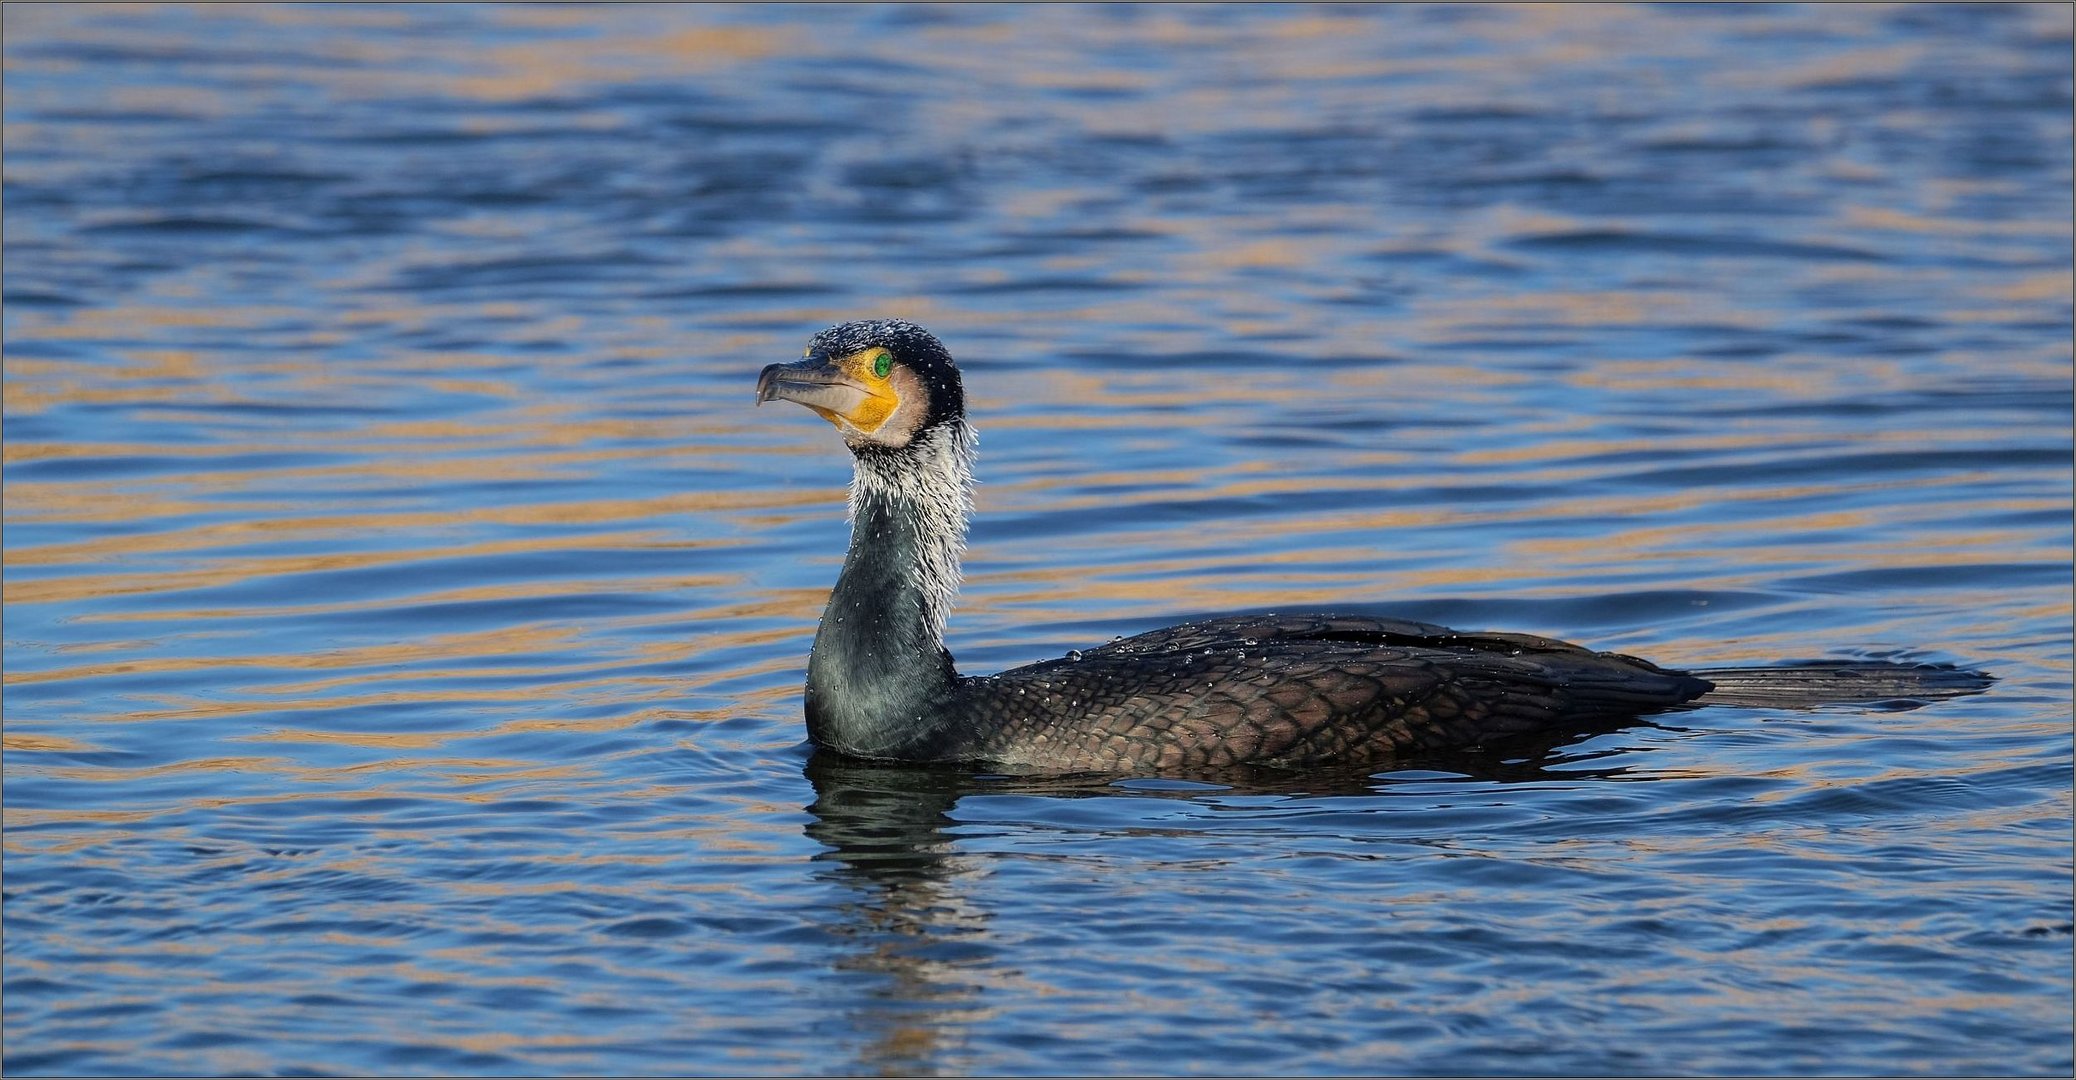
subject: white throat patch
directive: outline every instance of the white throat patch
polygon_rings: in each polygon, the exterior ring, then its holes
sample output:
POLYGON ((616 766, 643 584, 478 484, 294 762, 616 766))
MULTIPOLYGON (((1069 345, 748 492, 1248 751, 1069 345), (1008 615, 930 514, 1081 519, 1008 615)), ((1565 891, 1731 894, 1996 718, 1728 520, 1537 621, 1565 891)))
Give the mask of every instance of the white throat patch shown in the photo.
POLYGON ((918 594, 922 596, 933 637, 942 645, 946 621, 955 600, 961 580, 961 564, 972 506, 973 465, 977 447, 977 434, 961 420, 955 420, 918 432, 900 455, 876 453, 854 456, 854 475, 849 497, 849 518, 855 531, 861 494, 868 491, 887 499, 915 518, 919 543, 918 560, 908 571, 918 594))

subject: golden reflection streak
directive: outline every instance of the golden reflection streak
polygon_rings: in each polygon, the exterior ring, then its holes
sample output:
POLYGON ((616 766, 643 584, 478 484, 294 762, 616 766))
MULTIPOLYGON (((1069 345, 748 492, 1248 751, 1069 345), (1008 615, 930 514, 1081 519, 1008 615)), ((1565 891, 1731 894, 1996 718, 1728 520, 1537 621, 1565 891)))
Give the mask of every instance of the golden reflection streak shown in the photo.
POLYGON ((61 736, 10 730, 0 734, 0 749, 9 752, 45 752, 76 753, 99 752, 103 748, 61 736))
POLYGON ((246 772, 293 775, 296 770, 278 759, 262 757, 217 757, 213 758, 194 758, 152 766, 142 766, 130 768, 101 766, 44 766, 34 769, 40 775, 87 781, 125 781, 200 772, 246 772))
MULTIPOLYGON (((2027 219, 1995 220, 1978 217, 1948 217, 1912 212, 1892 207, 1849 205, 1840 210, 1839 223, 1846 227, 1972 238, 1994 236, 2034 239, 2056 226, 2052 221, 2027 219)), ((2032 279, 2069 279, 2069 270, 2031 274, 2032 279)), ((2068 295, 2066 288, 2061 293, 2037 297, 2042 300, 2068 295)))
POLYGON ((372 773, 407 772, 440 777, 455 785, 525 780, 586 780, 598 777, 597 770, 571 765, 551 766, 532 761, 510 761, 411 757, 334 767, 310 767, 297 765, 281 757, 222 757, 188 760, 144 767, 100 766, 39 766, 33 770, 39 775, 93 783, 125 783, 148 778, 212 772, 260 773, 302 783, 331 785, 372 773))
MULTIPOLYGON (((553 653, 572 644, 580 635, 578 628, 534 622, 490 630, 429 635, 400 642, 312 652, 240 656, 166 657, 91 664, 53 670, 6 673, 5 684, 16 685, 96 678, 112 675, 203 670, 231 667, 251 667, 272 670, 320 670, 350 668, 392 668, 445 659, 484 658, 528 652, 553 653)), ((407 677, 421 677, 415 670, 402 673, 407 677)))
POLYGON ((417 563, 431 559, 449 559, 598 546, 637 546, 656 540, 655 534, 600 534, 562 538, 528 538, 524 540, 490 540, 441 548, 415 548, 401 552, 334 552, 330 555, 277 555, 200 569, 172 569, 60 577, 27 582, 10 579, 3 594, 9 604, 43 604, 95 598, 215 588, 266 577, 417 563))
MULTIPOLYGON (((6 565, 63 565, 76 562, 97 562, 120 555, 186 552, 240 544, 257 537, 302 533, 424 533, 459 525, 584 525, 638 521, 653 522, 674 515, 818 508, 842 501, 842 488, 793 487, 687 492, 635 498, 470 506, 438 509, 221 521, 148 533, 11 549, 6 552, 6 565)), ((10 513, 14 520, 122 521, 223 512, 221 505, 169 500, 145 503, 138 515, 10 513)), ((126 508, 132 496, 111 486, 109 492, 67 497, 63 485, 51 485, 51 500, 19 483, 9 486, 11 513, 19 496, 47 507, 57 500, 112 510, 126 508)), ((733 546, 749 542, 730 539, 690 539, 668 543, 692 549, 733 546)))
MULTIPOLYGON (((1686 511, 1738 503, 1783 501, 1898 488, 1895 481, 1834 482, 1607 494, 1592 494, 1593 480, 1605 477, 1604 465, 1511 469, 1504 478, 1511 485, 1540 487, 1552 494, 1530 502, 1507 506, 1454 507, 1448 505, 1250 521, 1250 525, 1283 536, 1324 527, 1344 528, 1508 522, 1597 513, 1613 521, 1638 514, 1686 511), (1293 528, 1293 521, 1342 524, 1293 528)), ((1177 486, 1168 496, 1194 502, 1316 492, 1322 478, 1278 474, 1264 479, 1177 486)), ((1327 479, 1337 491, 1387 492, 1427 486, 1440 482, 1474 482, 1487 478, 1472 474, 1401 473, 1382 469, 1363 472, 1340 472, 1327 479)), ((1061 495, 1028 504, 1053 512, 1121 509, 1114 494, 1061 495)), ((1947 476, 1920 482, 1944 489, 1976 479, 1990 482, 1998 474, 1972 469, 1968 477, 1947 476)), ((1019 493, 1052 488, 1050 479, 990 484, 983 489, 1019 493)), ((1124 471, 1078 478, 1075 484, 1129 485, 1138 474, 1124 471)), ((2002 499, 1982 503, 1983 510, 2006 509, 2002 499)), ((1220 521, 1203 522, 1203 527, 1219 527, 1220 521)), ((1695 529, 1722 528, 1718 522, 1695 529)))
MULTIPOLYGON (((315 685, 323 689, 346 688, 360 691, 346 695, 235 701, 199 698, 188 695, 163 695, 152 698, 161 708, 102 715, 102 722, 197 721, 285 713, 330 712, 412 704, 471 705, 504 708, 539 703, 546 695, 599 699, 608 691, 618 704, 687 700, 714 683, 794 671, 799 665, 798 657, 775 656, 756 664, 713 672, 636 676, 612 675, 490 690, 447 688, 416 690, 378 690, 382 683, 361 679, 341 679, 315 685)), ((602 720, 544 719, 509 720, 478 729, 429 732, 331 732, 289 728, 239 737, 251 741, 304 741, 419 748, 443 745, 449 741, 493 737, 525 731, 616 730, 639 723, 648 714, 640 710, 602 720)), ((411 681, 482 676, 486 671, 466 669, 456 672, 410 673, 411 681)), ((702 710, 681 709, 666 714, 683 718, 729 718, 742 713, 723 711, 708 717, 702 710)), ((730 696, 740 704, 762 702, 770 691, 739 691, 730 696)), ((243 692, 289 694, 300 688, 255 685, 243 692)), ((614 665, 598 665, 590 669, 611 671, 614 665)))
MULTIPOLYGON (((504 707, 539 703, 545 695, 595 696, 600 690, 613 690, 618 702, 679 700, 713 682, 739 678, 762 669, 746 668, 702 674, 637 676, 613 675, 526 686, 508 685, 495 690, 451 688, 408 690, 373 690, 383 684, 360 679, 340 679, 321 685, 369 688, 365 692, 344 696, 277 699, 264 701, 226 701, 182 695, 161 695, 150 699, 167 707, 102 716, 103 721, 137 722, 217 719, 283 712, 324 712, 416 704, 471 705, 504 707)), ((510 721, 490 729, 437 733, 360 733, 377 741, 470 738, 524 728, 530 721, 510 721)), ((410 682, 433 679, 482 677, 484 670, 465 669, 457 672, 407 673, 410 682)), ((286 688, 250 687, 248 693, 287 692, 286 688)), ((559 730, 576 722, 547 721, 545 730, 559 730)), ((609 670, 618 665, 594 665, 591 670, 609 670)), ((772 660, 770 667, 783 667, 781 660, 772 660)), ((510 674, 509 668, 496 668, 498 674, 510 674)))
POLYGON ((182 570, 171 569, 26 581, 10 580, 5 583, 5 604, 59 603, 113 596, 136 595, 218 587, 258 579, 319 572, 402 565, 421 561, 588 548, 649 546, 660 538, 655 532, 636 533, 606 533, 568 537, 535 537, 399 551, 336 553, 319 555, 261 556, 219 566, 182 570))
MULTIPOLYGON (((707 675, 689 674, 673 676, 616 676, 609 673, 626 665, 630 661, 616 659, 602 662, 516 666, 505 664, 432 669, 416 668, 394 672, 394 677, 416 682, 495 677, 505 681, 544 675, 601 672, 597 678, 535 684, 531 689, 542 692, 574 693, 605 686, 652 687, 665 685, 695 691, 716 680, 750 677, 786 667, 785 661, 772 659, 707 675)), ((257 684, 244 688, 246 693, 294 696, 314 707, 327 707, 317 703, 341 699, 313 696, 373 684, 364 673, 328 679, 301 682, 257 684)), ((737 648, 743 643, 732 635, 725 641, 719 633, 694 634, 674 645, 655 645, 638 650, 648 662, 692 659, 718 648, 737 648)), ((553 655, 552 650, 530 646, 485 655, 517 654, 523 652, 553 655)), ((786 639, 801 633, 795 628, 786 639)))
MULTIPOLYGON (((480 730, 421 732, 361 732, 327 731, 303 728, 283 728, 234 737, 232 741, 247 742, 350 746, 363 749, 421 750, 438 748, 455 741, 508 735, 521 732, 582 732, 605 733, 638 726, 645 719, 638 713, 600 719, 574 719, 547 721, 508 721, 480 730)), ((421 759, 407 759, 414 764, 421 759)))
POLYGON ((512 44, 474 53, 468 58, 487 70, 483 73, 448 76, 441 82, 450 95, 492 102, 514 101, 582 92, 589 83, 623 83, 639 73, 682 78, 688 71, 753 60, 791 49, 799 35, 790 29, 708 26, 671 30, 626 31, 594 37, 559 37, 551 41, 512 44))
MULTIPOLYGON (((1404 595, 1507 583, 1521 598, 1575 596, 1583 585, 1536 583, 1554 577, 1587 575, 1592 569, 1627 568, 1644 563, 1693 561, 1698 568, 1680 581, 1685 589, 1767 590, 1778 586, 1780 567, 1803 568, 1810 558, 1799 552, 1769 553, 1735 569, 1704 570, 1717 549, 1712 545, 1662 551, 1640 550, 1597 537, 1503 546, 1501 556, 1482 566, 1409 567, 1385 566, 1370 574, 1338 568, 1306 575, 1291 567, 1326 560, 1302 553, 1272 559, 1243 552, 1216 556, 1135 559, 1102 571, 1043 567, 1012 573, 989 573, 972 582, 969 614, 1041 597, 1067 618, 1078 605, 1133 599, 1206 609, 1247 606, 1286 608, 1301 604, 1374 604, 1404 595), (1008 586, 1027 583, 1039 588, 1023 593, 1008 586)), ((2001 536, 1983 533, 1949 540, 1857 545, 1826 551, 1825 565, 1849 571, 1938 566, 1975 567, 1984 564, 1984 550, 1998 550, 1997 561, 2020 560, 2050 565, 2067 554, 2050 543, 2020 549, 2001 536)))
MULTIPOLYGON (((521 458, 555 464, 593 461, 715 458, 801 451, 794 447, 745 444, 742 437, 762 430, 745 424, 699 419, 696 414, 664 419, 572 415, 548 406, 503 410, 508 418, 494 421, 430 420, 376 421, 341 432, 302 432, 292 441, 227 443, 197 446, 79 442, 9 442, 3 459, 11 463, 101 457, 140 456, 201 462, 232 456, 301 455, 316 452, 442 452, 456 456, 528 448, 581 448, 594 442, 639 441, 648 445, 629 447, 600 446, 521 458)), ((160 410, 160 417, 208 422, 219 419, 206 409, 160 410)), ((453 383, 444 389, 483 396, 474 384, 453 383)), ((707 395, 686 394, 688 409, 704 402, 719 408, 707 395)), ((509 386, 497 386, 500 396, 515 393, 509 386)), ((431 380, 420 380, 421 385, 439 389, 431 380)))
POLYGON ((1978 293, 1989 298, 2016 303, 2028 303, 2042 301, 2067 300, 2076 290, 2076 276, 2067 270, 2041 273, 2021 278, 2017 281, 1977 287, 1978 293))
MULTIPOLYGON (((340 63, 293 67, 245 60, 235 66, 246 85, 301 85, 316 80, 334 97, 392 99, 400 95, 427 95, 499 103, 542 97, 582 96, 599 83, 621 83, 636 79, 682 79, 802 47, 817 40, 792 28, 682 26, 656 20, 640 10, 603 7, 586 13, 583 25, 595 32, 579 36, 564 34, 503 44, 478 43, 458 51, 421 35, 334 34, 321 40, 322 54, 340 63)), ((375 21, 380 13, 362 9, 304 11, 267 5, 203 4, 190 9, 194 14, 226 20, 293 25, 397 25, 375 21)), ((544 8, 493 12, 494 19, 517 29, 554 29, 544 8)), ((158 39, 131 28, 97 28, 94 40, 155 46, 158 39)))
MULTIPOLYGON (((13 851, 19 842, 25 849, 34 839, 25 839, 17 830, 49 825, 78 824, 124 825, 146 823, 163 817, 167 811, 161 806, 139 809, 29 808, 0 806, 0 835, 13 851)), ((327 792, 326 797, 344 802, 401 800, 477 805, 494 803, 513 797, 508 790, 462 791, 447 787, 420 789, 387 784, 362 789, 327 792)), ((293 791, 192 797, 181 804, 185 810, 208 811, 260 807, 299 803, 310 798, 308 791, 293 791)), ((668 717, 704 720, 730 719, 742 714, 731 710, 670 710, 668 717)), ((386 809, 347 814, 348 819, 380 823, 389 817, 386 809)), ((415 832, 397 831, 393 838, 415 842, 422 838, 415 832)), ((736 846, 742 850, 760 850, 753 844, 741 842, 736 846)), ((792 854, 773 855, 774 861, 791 861, 792 854)), ((784 809, 775 805, 764 808, 764 812, 776 813, 784 809)), ((557 726, 579 727, 574 723, 557 726)))
MULTIPOLYGON (((827 590, 789 589, 770 589, 746 601, 718 604, 660 615, 629 616, 593 624, 620 627, 651 625, 658 622, 680 622, 690 614, 715 623, 746 618, 774 618, 795 619, 802 614, 819 615, 827 590)), ((271 616, 382 609, 394 606, 394 600, 367 600, 314 605, 287 605, 255 611, 249 608, 192 609, 157 611, 108 611, 77 616, 80 622, 150 623, 161 622, 202 622, 260 615, 271 616)), ((840 557, 840 552, 827 557, 832 567, 840 557)), ((422 594, 433 598, 446 594, 422 594)))
MULTIPOLYGON (((452 742, 534 733, 610 733, 661 721, 730 721, 757 712, 748 704, 761 704, 799 692, 799 687, 776 685, 738 695, 734 708, 637 708, 607 717, 581 719, 517 719, 466 731, 319 731, 297 727, 239 735, 235 741, 258 741, 262 744, 323 744, 327 746, 356 746, 365 750, 431 750, 452 742)), ((652 685, 653 700, 684 700, 686 690, 699 690, 676 678, 645 677, 641 679, 604 679, 580 685, 617 685, 630 681, 652 685)), ((772 661, 757 673, 798 669, 797 657, 772 661)), ((729 671, 705 679, 709 682, 743 677, 743 671, 729 671)), ((617 702, 630 702, 636 698, 614 697, 617 702)))
MULTIPOLYGON (((390 447, 391 456, 366 456, 351 462, 334 465, 272 469, 203 469, 179 473, 165 483, 176 483, 189 491, 230 494, 246 492, 257 484, 282 486, 295 482, 310 482, 312 494, 322 494, 322 481, 343 478, 364 484, 371 480, 461 482, 532 480, 557 475, 545 467, 594 464, 601 461, 646 459, 655 456, 636 450, 591 450, 536 454, 462 455, 433 457, 397 453, 390 447)), ((30 511, 56 506, 89 507, 104 505, 118 509, 135 481, 17 482, 10 486, 10 493, 30 511)), ((716 493, 691 493, 677 498, 710 503, 718 500, 716 493)), ((97 520, 87 514, 76 514, 72 520, 97 520)), ((131 520, 131 515, 114 514, 112 520, 131 520)))
MULTIPOLYGON (((253 617, 282 618, 293 616, 363 611, 387 611, 408 607, 425 607, 507 600, 546 599, 605 592, 651 592, 682 589, 723 590, 742 584, 739 575, 709 575, 696 577, 661 576, 623 579, 576 579, 512 583, 326 603, 297 605, 269 605, 263 608, 233 608, 142 611, 131 613, 100 613, 76 616, 78 622, 128 621, 145 622, 203 622, 253 617)), ((68 643, 55 648, 60 653, 85 653, 139 648, 145 642, 115 640, 68 643)))
MULTIPOLYGON (((436 703, 475 703, 498 706, 539 702, 544 695, 597 696, 608 690, 619 704, 686 701, 714 683, 790 673, 798 667, 799 657, 781 653, 756 663, 723 670, 635 676, 610 674, 627 661, 539 667, 540 672, 602 672, 599 676, 491 691, 448 689, 372 691, 386 681, 357 677, 298 684, 255 685, 241 689, 246 694, 300 694, 344 688, 365 691, 346 695, 231 702, 180 695, 155 696, 162 708, 101 715, 101 722, 194 720, 273 713, 345 710, 379 704, 436 703)), ((430 732, 353 732, 286 728, 239 737, 243 741, 317 742, 379 747, 425 748, 460 739, 486 738, 526 732, 613 731, 664 718, 719 720, 746 714, 780 694, 775 687, 730 692, 739 710, 637 708, 623 714, 597 719, 512 719, 477 729, 430 732)), ((392 675, 415 682, 476 678, 489 674, 509 677, 514 670, 503 665, 430 670, 414 669, 392 675)), ((647 655, 667 652, 674 657, 690 658, 709 650, 740 645, 726 635, 709 633, 675 644, 642 650, 647 655)), ((801 639, 811 633, 811 625, 748 635, 760 641, 801 639)), ((524 651, 551 652, 552 640, 529 642, 524 651)), ((288 667, 327 666, 299 662, 288 667)))

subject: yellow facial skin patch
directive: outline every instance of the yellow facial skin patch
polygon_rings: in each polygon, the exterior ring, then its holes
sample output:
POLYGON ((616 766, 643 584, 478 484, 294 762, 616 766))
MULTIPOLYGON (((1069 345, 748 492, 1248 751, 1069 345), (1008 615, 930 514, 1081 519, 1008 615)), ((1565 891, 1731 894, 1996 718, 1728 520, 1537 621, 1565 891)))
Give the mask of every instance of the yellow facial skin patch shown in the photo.
MULTIPOLYGON (((863 390, 863 397, 842 421, 867 434, 874 433, 901 405, 899 394, 889 378, 891 371, 891 355, 884 347, 873 347, 838 358, 834 363, 858 389, 863 390), (887 362, 881 363, 882 356, 887 357, 887 362)), ((834 423, 839 423, 835 415, 824 412, 824 417, 834 423)))

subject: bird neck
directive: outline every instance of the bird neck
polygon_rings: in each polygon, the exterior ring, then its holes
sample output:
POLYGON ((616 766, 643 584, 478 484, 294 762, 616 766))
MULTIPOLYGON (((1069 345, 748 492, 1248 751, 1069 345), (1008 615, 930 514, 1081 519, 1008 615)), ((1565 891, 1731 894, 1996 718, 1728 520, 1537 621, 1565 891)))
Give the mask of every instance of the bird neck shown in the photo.
POLYGON ((904 448, 854 447, 854 478, 850 493, 851 541, 845 563, 820 623, 809 665, 805 707, 810 737, 818 744, 863 757, 911 756, 932 736, 931 706, 949 690, 958 676, 944 642, 944 626, 957 592, 971 498, 974 434, 959 420, 926 428, 904 448))

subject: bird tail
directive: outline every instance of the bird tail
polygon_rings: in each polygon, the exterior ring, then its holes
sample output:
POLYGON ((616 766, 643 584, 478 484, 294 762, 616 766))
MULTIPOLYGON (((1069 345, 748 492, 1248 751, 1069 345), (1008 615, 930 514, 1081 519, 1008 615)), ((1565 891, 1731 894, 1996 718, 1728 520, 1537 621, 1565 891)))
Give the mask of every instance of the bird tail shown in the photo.
POLYGON ((1773 667, 1732 667, 1698 670, 1691 673, 1713 684, 1713 689, 1689 703, 1694 706, 1717 705, 1766 708, 1808 708, 1836 704, 1882 704, 1901 709, 1914 708, 1925 703, 1983 692, 1995 679, 1980 671, 1950 665, 1880 661, 1813 661, 1773 667))

